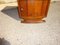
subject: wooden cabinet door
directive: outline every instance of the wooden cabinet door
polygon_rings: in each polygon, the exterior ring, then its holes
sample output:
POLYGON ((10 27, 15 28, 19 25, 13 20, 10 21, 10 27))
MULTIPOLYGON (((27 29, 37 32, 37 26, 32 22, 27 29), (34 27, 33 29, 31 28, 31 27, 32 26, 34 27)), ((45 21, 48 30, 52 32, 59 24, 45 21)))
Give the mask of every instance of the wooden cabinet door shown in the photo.
POLYGON ((18 0, 18 4, 19 16, 25 20, 40 20, 46 17, 47 17, 48 7, 49 9, 50 0, 18 0))

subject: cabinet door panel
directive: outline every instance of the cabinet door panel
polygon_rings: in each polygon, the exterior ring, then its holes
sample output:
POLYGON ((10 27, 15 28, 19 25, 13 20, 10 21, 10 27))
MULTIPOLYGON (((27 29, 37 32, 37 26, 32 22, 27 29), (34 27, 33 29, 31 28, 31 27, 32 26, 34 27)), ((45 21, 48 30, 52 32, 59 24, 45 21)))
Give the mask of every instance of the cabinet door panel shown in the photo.
POLYGON ((41 20, 46 17, 47 17, 48 7, 49 9, 50 0, 18 0, 18 4, 19 16, 25 20, 41 20))

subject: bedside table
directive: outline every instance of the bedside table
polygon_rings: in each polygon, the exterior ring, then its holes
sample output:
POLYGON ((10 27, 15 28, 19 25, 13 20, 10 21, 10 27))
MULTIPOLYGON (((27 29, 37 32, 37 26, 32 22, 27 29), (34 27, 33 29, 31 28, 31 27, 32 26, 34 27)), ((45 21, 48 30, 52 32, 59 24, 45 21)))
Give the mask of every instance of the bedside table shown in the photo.
POLYGON ((46 22, 43 20, 42 19, 47 17, 48 10, 49 8, 50 0, 18 0, 18 12, 20 19, 21 17, 21 22, 26 23, 33 23, 46 22))

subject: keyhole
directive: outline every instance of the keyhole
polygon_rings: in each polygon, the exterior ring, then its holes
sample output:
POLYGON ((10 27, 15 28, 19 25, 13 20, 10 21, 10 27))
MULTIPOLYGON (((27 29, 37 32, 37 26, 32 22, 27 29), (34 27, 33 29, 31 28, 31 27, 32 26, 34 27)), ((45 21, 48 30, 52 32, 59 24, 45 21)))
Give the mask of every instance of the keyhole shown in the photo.
POLYGON ((22 11, 25 9, 21 8, 21 12, 22 11))

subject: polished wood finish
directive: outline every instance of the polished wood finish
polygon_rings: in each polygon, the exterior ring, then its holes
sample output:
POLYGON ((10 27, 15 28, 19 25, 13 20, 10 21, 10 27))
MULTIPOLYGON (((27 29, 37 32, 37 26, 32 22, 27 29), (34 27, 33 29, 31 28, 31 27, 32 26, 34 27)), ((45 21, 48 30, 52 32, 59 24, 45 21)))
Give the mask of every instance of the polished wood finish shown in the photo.
POLYGON ((33 23, 42 22, 42 19, 46 17, 47 17, 48 7, 49 9, 50 0, 18 0, 18 10, 19 14, 18 12, 20 18, 22 19, 21 22, 29 23, 33 23))

